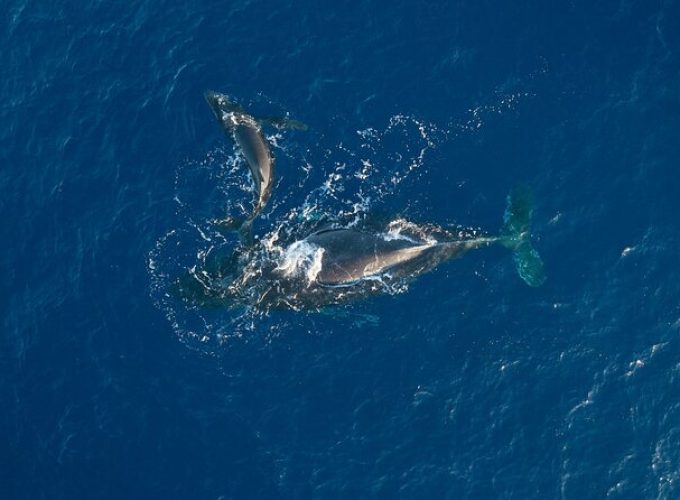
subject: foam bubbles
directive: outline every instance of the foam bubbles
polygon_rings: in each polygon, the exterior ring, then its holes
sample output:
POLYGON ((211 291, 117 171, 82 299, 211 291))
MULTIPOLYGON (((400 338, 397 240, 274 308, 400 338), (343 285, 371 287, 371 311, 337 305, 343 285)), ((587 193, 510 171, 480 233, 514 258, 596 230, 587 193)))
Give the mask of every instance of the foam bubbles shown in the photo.
POLYGON ((284 250, 278 265, 275 269, 285 277, 290 278, 304 277, 309 287, 315 280, 322 268, 322 260, 325 249, 304 240, 300 240, 293 243, 284 250))

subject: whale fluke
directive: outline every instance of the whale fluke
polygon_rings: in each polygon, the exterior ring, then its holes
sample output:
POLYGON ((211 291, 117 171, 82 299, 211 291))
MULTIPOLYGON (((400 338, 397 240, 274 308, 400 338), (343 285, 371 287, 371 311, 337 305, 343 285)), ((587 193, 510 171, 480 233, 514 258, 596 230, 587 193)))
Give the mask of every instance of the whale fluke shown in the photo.
POLYGON ((504 215, 504 224, 500 242, 506 247, 513 251, 513 258, 519 275, 529 286, 536 287, 544 283, 546 279, 543 262, 531 242, 530 226, 533 209, 531 191, 525 186, 516 186, 508 196, 506 209, 504 215))
MULTIPOLYGON (((227 217, 220 219, 213 220, 213 223, 222 233, 236 231, 239 235, 240 243, 246 246, 251 246, 254 241, 252 226, 253 221, 255 217, 251 216, 252 217, 227 217)), ((257 209, 256 213, 260 211, 257 209)))

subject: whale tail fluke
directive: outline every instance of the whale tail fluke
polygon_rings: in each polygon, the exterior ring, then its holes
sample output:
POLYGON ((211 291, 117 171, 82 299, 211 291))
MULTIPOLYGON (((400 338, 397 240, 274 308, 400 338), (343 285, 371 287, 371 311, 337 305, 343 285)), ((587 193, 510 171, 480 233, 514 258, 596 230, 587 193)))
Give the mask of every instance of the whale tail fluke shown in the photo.
POLYGON ((536 287, 541 285, 546 279, 542 260, 531 242, 530 226, 533 209, 531 192, 526 186, 518 186, 513 189, 507 198, 507 204, 504 216, 504 224, 501 239, 503 245, 513 251, 513 258, 519 275, 529 286, 536 287))
POLYGON ((255 217, 253 216, 247 218, 227 217, 226 218, 213 221, 220 231, 229 232, 238 232, 240 241, 244 245, 251 246, 253 242, 253 235, 252 224, 255 217))

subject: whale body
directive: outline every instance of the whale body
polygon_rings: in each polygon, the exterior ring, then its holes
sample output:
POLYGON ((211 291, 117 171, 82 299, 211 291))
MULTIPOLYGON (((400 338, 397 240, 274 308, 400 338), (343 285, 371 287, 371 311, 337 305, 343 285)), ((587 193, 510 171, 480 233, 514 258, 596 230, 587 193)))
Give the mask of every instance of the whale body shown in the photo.
POLYGON ((384 275, 394 278, 414 277, 431 269, 443 261, 458 257, 470 249, 489 244, 495 241, 491 238, 457 241, 426 241, 407 236, 397 235, 389 233, 372 233, 343 228, 315 232, 304 240, 313 248, 321 249, 321 263, 314 279, 319 285, 334 286, 343 286, 350 285, 364 279, 384 275))
POLYGON ((271 195, 274 179, 274 172, 275 161, 269 144, 263 133, 260 122, 246 112, 237 104, 231 101, 226 95, 211 91, 207 91, 204 96, 215 116, 227 135, 232 138, 237 145, 249 168, 255 186, 256 198, 253 210, 247 218, 242 220, 234 219, 227 219, 220 221, 222 225, 242 229, 249 226, 266 205, 271 195))
POLYGON ((471 250, 498 244, 510 250, 519 276, 530 286, 540 286, 545 280, 543 264, 530 239, 529 224, 531 213, 528 192, 517 189, 509 196, 502 231, 496 236, 463 235, 432 224, 417 225, 403 220, 397 220, 378 230, 353 227, 333 227, 316 231, 302 238, 275 249, 263 242, 231 259, 232 265, 218 265, 219 273, 206 269, 197 273, 195 269, 182 280, 178 281, 178 288, 185 300, 201 304, 226 305, 241 304, 267 310, 275 308, 302 309, 320 309, 326 306, 341 304, 381 293, 393 293, 423 274, 450 260, 459 258, 471 250))

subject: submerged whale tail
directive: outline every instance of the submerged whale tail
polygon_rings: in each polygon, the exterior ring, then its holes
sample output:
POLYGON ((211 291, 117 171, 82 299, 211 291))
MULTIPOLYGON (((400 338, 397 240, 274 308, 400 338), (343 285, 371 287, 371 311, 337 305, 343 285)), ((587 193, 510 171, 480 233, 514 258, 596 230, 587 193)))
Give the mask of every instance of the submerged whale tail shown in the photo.
POLYGON ((527 187, 519 186, 512 190, 507 199, 507 204, 504 216, 504 224, 501 239, 503 245, 513 251, 513 258, 519 275, 529 286, 538 287, 546 280, 543 263, 538 253, 531 243, 530 226, 533 209, 531 193, 527 187))
POLYGON ((221 232, 237 232, 241 243, 246 246, 251 246, 253 243, 253 231, 252 227, 253 221, 257 214, 246 218, 232 217, 227 217, 223 219, 215 220, 213 222, 221 232))

